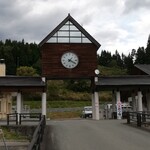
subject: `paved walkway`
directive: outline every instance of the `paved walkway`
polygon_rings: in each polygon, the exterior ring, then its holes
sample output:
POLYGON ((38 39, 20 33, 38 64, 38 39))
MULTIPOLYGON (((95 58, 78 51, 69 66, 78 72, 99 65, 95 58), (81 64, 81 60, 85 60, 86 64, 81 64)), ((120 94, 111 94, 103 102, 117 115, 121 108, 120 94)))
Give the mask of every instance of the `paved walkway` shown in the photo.
POLYGON ((65 120, 63 121, 51 121, 47 122, 48 126, 46 128, 42 145, 42 150, 50 150, 48 149, 55 150, 146 150, 150 149, 150 132, 145 131, 126 125, 126 120, 102 120, 98 121, 88 120, 65 120))

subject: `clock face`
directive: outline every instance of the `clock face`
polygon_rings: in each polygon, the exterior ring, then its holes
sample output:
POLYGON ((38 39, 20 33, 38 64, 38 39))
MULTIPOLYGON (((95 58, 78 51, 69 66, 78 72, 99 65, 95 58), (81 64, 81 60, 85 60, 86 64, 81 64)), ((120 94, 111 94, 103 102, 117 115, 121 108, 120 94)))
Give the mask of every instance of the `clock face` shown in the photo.
POLYGON ((74 53, 70 52, 67 52, 63 54, 61 58, 61 62, 64 67, 69 69, 73 69, 74 68, 78 65, 79 61, 79 60, 78 56, 74 53))

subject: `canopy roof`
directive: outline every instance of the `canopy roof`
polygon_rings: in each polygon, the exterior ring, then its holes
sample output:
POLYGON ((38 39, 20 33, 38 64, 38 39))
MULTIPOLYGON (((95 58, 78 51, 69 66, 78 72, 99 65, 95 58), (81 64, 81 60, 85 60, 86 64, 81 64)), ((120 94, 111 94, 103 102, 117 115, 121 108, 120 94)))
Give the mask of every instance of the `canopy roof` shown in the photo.
POLYGON ((150 85, 150 76, 148 75, 142 75, 144 76, 136 75, 133 75, 129 76, 123 76, 107 77, 100 77, 98 78, 98 82, 96 82, 96 88, 100 90, 111 90, 116 89, 131 90, 133 89, 134 90, 146 88, 149 89, 150 85))
POLYGON ((45 82, 43 82, 41 77, 25 77, 11 76, 7 76, 5 77, 0 77, 0 91, 8 91, 6 90, 11 91, 22 90, 37 91, 35 90, 40 91, 38 90, 42 91, 44 90, 46 86, 45 82))

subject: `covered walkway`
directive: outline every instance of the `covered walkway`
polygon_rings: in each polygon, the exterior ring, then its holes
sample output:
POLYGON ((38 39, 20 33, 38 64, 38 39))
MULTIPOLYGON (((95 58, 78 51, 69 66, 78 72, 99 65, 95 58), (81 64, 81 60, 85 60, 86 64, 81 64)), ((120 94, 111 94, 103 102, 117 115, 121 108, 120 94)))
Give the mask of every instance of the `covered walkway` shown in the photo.
MULTIPOLYGON (((93 119, 99 120, 99 99, 98 92, 105 91, 112 91, 112 108, 114 113, 116 110, 115 105, 121 105, 121 102, 128 102, 129 98, 130 99, 132 103, 133 111, 150 111, 150 75, 129 75, 127 76, 120 76, 102 77, 97 77, 97 79, 95 81, 95 85, 93 94, 92 105, 94 109, 93 110, 93 119)), ((119 114, 117 111, 117 118, 120 119, 121 119, 121 114, 119 117, 118 113, 119 114)))

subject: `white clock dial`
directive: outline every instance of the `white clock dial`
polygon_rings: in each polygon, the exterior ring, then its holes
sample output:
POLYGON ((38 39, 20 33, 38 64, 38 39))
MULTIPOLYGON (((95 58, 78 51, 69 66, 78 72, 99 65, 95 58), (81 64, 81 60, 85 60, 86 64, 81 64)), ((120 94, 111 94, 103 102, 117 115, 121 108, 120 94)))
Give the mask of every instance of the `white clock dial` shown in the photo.
POLYGON ((73 69, 74 68, 78 65, 79 61, 79 60, 78 56, 74 53, 70 52, 67 52, 63 54, 61 58, 61 62, 64 67, 69 69, 73 69))

